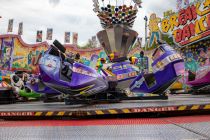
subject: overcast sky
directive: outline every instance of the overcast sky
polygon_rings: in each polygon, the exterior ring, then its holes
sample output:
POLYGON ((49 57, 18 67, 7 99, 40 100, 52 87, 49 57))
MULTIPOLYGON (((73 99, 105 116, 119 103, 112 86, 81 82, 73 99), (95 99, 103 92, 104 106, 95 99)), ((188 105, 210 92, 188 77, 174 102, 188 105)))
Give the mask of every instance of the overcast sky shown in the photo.
MULTIPOLYGON (((67 31, 74 32, 78 32, 79 35, 78 40, 80 46, 86 43, 88 39, 102 29, 99 20, 96 15, 93 11, 93 4, 92 0, 0 0, 0 16, 3 16, 0 20, 0 34, 7 34, 7 25, 9 19, 14 19, 14 26, 13 33, 17 33, 18 22, 23 22, 23 34, 22 39, 27 43, 35 43, 36 35, 36 30, 43 30, 43 39, 45 42, 47 28, 53 28, 53 39, 59 39, 63 44, 64 40, 64 32, 67 31)), ((143 0, 142 7, 139 11, 133 28, 135 30, 140 34, 138 35, 144 37, 144 24, 145 26, 144 17, 145 15, 149 16, 151 13, 155 12, 159 17, 163 17, 163 12, 170 9, 176 9, 176 0, 143 0)))

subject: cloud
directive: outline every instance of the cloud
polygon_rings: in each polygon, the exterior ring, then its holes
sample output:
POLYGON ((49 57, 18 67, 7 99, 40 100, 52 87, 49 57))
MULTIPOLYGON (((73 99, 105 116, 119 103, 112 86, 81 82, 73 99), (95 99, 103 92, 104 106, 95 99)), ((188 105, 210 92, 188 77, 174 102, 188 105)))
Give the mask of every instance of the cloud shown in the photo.
POLYGON ((56 6, 60 3, 60 0, 49 0, 49 3, 55 7, 56 6))
MULTIPOLYGON (((25 42, 30 43, 35 43, 36 31, 39 30, 43 30, 43 41, 46 37, 46 32, 47 28, 53 28, 53 39, 57 39, 64 43, 64 32, 68 31, 73 32, 78 32, 79 36, 79 45, 86 43, 91 36, 96 35, 98 31, 102 30, 99 19, 93 11, 93 4, 92 0, 29 0, 1 0, 0 13, 2 17, 0 20, 0 34, 5 34, 7 29, 8 20, 12 18, 14 19, 14 32, 12 33, 17 33, 18 22, 23 22, 23 38, 25 42)), ((146 14, 149 18, 150 13, 156 12, 159 17, 163 16, 163 12, 169 9, 174 9, 176 5, 176 1, 162 0, 143 0, 142 7, 139 11, 133 29, 137 31, 140 36, 144 37, 145 31, 145 26, 144 17, 146 14)))

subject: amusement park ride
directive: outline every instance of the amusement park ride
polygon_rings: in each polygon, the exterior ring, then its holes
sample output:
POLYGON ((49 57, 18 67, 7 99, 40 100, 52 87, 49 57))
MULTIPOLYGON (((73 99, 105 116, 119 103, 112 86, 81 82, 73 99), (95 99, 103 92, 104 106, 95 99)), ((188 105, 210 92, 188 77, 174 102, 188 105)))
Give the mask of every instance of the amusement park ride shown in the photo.
MULTIPOLYGON (((52 45, 46 45, 45 49, 36 55, 36 64, 37 72, 30 73, 21 69, 9 70, 2 69, 0 72, 0 104, 6 103, 8 105, 0 105, 0 117, 5 118, 21 117, 19 118, 30 117, 36 118, 43 117, 69 117, 73 118, 78 117, 91 117, 111 115, 125 115, 141 113, 161 113, 168 114, 206 111, 210 111, 210 100, 209 95, 190 95, 193 93, 202 94, 205 90, 209 94, 210 76, 209 64, 196 72, 192 72, 186 69, 186 62, 178 51, 163 41, 157 40, 157 46, 153 51, 141 52, 139 56, 150 53, 148 57, 152 60, 151 64, 152 72, 149 73, 143 69, 138 70, 133 62, 133 57, 128 58, 129 49, 133 46, 138 35, 138 33, 132 29, 138 10, 141 6, 141 0, 120 0, 123 1, 132 1, 128 4, 124 3, 110 3, 109 0, 102 0, 99 4, 97 0, 93 0, 94 4, 94 10, 99 18, 103 29, 97 33, 98 40, 106 53, 109 59, 102 58, 98 59, 96 68, 91 67, 81 63, 78 59, 70 57, 68 48, 63 46, 59 41, 55 40, 52 45), (184 83, 189 85, 191 89, 186 95, 181 94, 177 95, 168 94, 172 88, 180 90, 179 86, 184 83), (16 94, 26 98, 37 97, 42 100, 45 102, 36 101, 32 103, 27 100, 17 104, 8 104, 17 102, 16 94), (45 103, 51 101, 55 103, 45 103), (25 78, 27 72, 27 81, 25 78)), ((34 50, 38 50, 36 47, 34 50)))
POLYGON ((192 90, 191 89, 192 94, 196 94, 205 93, 207 92, 208 93, 210 89, 210 70, 209 66, 203 66, 202 69, 200 69, 195 73, 189 71, 187 84, 190 85, 192 90))
MULTIPOLYGON (((97 33, 98 40, 109 58, 109 60, 101 59, 102 66, 96 70, 95 69, 80 63, 71 58, 69 58, 65 48, 59 41, 55 40, 45 53, 39 56, 39 64, 38 62, 40 73, 37 75, 32 75, 24 84, 21 77, 23 77, 13 73, 10 77, 11 83, 15 92, 19 92, 19 95, 25 98, 34 97, 42 97, 42 95, 47 95, 46 98, 60 95, 64 96, 65 104, 85 104, 105 102, 118 102, 124 100, 143 100, 168 99, 167 94, 172 85, 178 81, 180 77, 184 75, 185 70, 184 65, 184 61, 180 54, 169 45, 162 41, 157 40, 158 46, 154 51, 152 55, 152 72, 148 73, 136 70, 135 66, 127 59, 128 51, 133 45, 138 35, 138 33, 132 29, 138 10, 141 6, 141 0, 131 0, 130 5, 124 3, 111 3, 107 1, 107 3, 103 0, 99 4, 98 0, 93 0, 94 4, 94 11, 99 18, 103 29, 97 33)), ((209 65, 204 69, 208 69, 205 73, 201 72, 193 73, 189 71, 187 84, 191 87, 193 93, 198 93, 202 91, 208 91, 210 83, 209 65)), ((12 92, 12 87, 7 89, 12 92)), ((4 82, 0 83, 3 85, 4 82)))
POLYGON ((171 47, 167 44, 159 42, 159 47, 156 48, 153 54, 153 61, 152 65, 153 71, 152 73, 140 73, 136 71, 127 59, 128 50, 133 44, 138 36, 137 32, 131 29, 138 10, 137 7, 140 7, 140 1, 133 1, 134 6, 118 5, 113 5, 109 4, 100 8, 98 2, 94 0, 94 11, 98 14, 101 24, 104 29, 97 34, 99 40, 105 51, 111 60, 103 65, 105 66, 101 68, 99 72, 92 68, 76 62, 72 59, 65 56, 65 48, 56 39, 54 42, 39 60, 40 75, 37 77, 33 77, 28 83, 29 87, 36 92, 41 93, 46 93, 50 94, 58 93, 66 95, 66 104, 86 104, 105 101, 113 102, 125 100, 167 99, 166 91, 179 77, 184 71, 184 62, 180 55, 171 47), (131 97, 127 95, 132 92, 137 93, 153 94, 157 96, 145 96, 141 97, 131 96, 131 97), (110 56, 114 54, 114 58, 110 56))

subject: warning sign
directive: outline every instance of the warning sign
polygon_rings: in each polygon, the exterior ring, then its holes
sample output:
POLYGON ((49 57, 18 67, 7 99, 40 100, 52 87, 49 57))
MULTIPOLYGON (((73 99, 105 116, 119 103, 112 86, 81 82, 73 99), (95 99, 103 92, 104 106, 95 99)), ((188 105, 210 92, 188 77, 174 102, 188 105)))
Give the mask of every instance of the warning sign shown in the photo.
POLYGON ((34 112, 0 112, 0 116, 34 116, 34 112))
POLYGON ((171 107, 152 107, 142 108, 138 108, 132 109, 132 112, 136 113, 151 112, 160 112, 169 111, 173 111, 177 110, 177 107, 173 106, 171 107))

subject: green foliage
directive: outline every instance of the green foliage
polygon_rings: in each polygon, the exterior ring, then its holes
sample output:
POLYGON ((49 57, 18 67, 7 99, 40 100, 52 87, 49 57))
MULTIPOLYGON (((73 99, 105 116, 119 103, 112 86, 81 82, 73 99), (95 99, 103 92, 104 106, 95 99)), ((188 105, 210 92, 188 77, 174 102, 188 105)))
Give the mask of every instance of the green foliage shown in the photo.
POLYGON ((146 50, 152 50, 156 48, 157 47, 157 43, 156 45, 155 41, 149 49, 148 46, 146 50))
POLYGON ((14 68, 21 68, 20 64, 17 62, 15 63, 13 63, 12 66, 14 68))
MULTIPOLYGON (((170 36, 167 34, 161 34, 161 40, 165 41, 166 43, 173 46, 174 44, 175 46, 175 44, 172 37, 168 37, 170 36)), ((147 47, 147 50, 151 50, 156 48, 157 46, 158 45, 154 42, 150 48, 147 47)))
POLYGON ((26 64, 25 63, 24 69, 31 70, 32 70, 32 67, 26 64))
POLYGON ((160 35, 162 36, 162 40, 166 41, 169 45, 175 45, 175 44, 172 37, 169 37, 169 35, 165 34, 160 35))
POLYGON ((90 39, 85 45, 81 46, 78 45, 78 48, 83 49, 92 48, 96 48, 94 47, 96 46, 92 45, 92 41, 90 39))
POLYGON ((28 69, 28 65, 26 63, 24 67, 26 69, 28 69))

